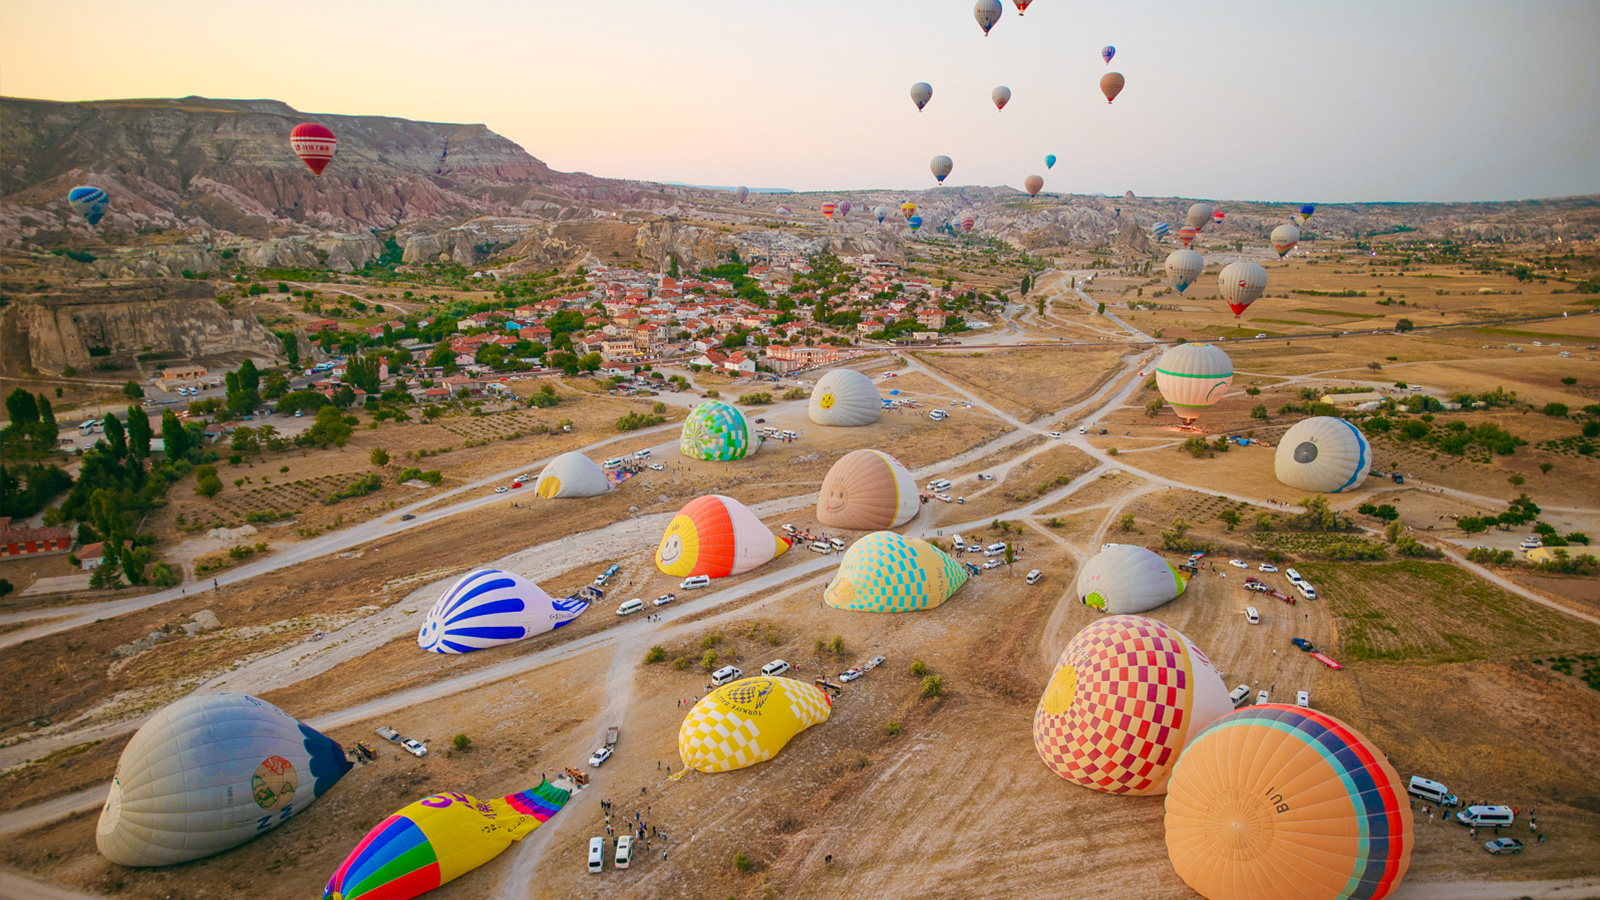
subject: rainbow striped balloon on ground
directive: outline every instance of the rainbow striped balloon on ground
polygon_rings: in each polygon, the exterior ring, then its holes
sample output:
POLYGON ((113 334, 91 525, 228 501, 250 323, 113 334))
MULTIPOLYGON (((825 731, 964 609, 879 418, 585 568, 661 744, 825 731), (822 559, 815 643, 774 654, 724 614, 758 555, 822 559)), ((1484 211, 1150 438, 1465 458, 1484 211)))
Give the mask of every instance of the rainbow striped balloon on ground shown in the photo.
POLYGON ((1221 676, 1205 655, 1177 630, 1155 620, 1137 616, 1115 616, 1089 624, 1068 643, 1034 715, 1033 732, 1036 749, 1047 766, 1065 779, 1104 792, 1137 796, 1163 793, 1179 752, 1200 728, 1233 708, 1221 676))
POLYGON ((731 461, 740 459, 756 451, 762 442, 754 435, 748 420, 740 410, 722 401, 708 401, 697 406, 691 411, 682 428, 680 443, 680 453, 691 458, 709 461, 731 461))
POLYGON ((441 654, 460 654, 512 642, 550 631, 574 619, 588 608, 588 603, 580 600, 552 598, 534 583, 516 574, 492 569, 482 569, 470 573, 459 580, 441 597, 427 615, 419 631, 417 642, 422 649, 441 654))
POLYGON ((1392 764, 1361 734, 1336 718, 1311 709, 1267 703, 1224 715, 1199 732, 1179 756, 1168 787, 1165 819, 1167 850, 1179 877, 1208 900, 1275 900, 1289 896, 1311 900, 1378 900, 1396 890, 1406 874, 1413 845, 1413 819, 1405 788, 1392 764))
POLYGON ((899 612, 935 608, 954 594, 971 577, 968 568, 927 542, 880 530, 857 540, 847 551, 835 577, 825 590, 825 601, 833 607, 872 612, 899 612))
POLYGON ((822 689, 794 679, 757 677, 736 681, 718 688, 696 703, 680 726, 679 751, 684 766, 706 772, 726 772, 771 759, 798 733, 829 718, 832 700, 822 689))
POLYGON ((381 822, 366 835, 329 880, 322 895, 325 900, 408 900, 449 882, 486 863, 559 812, 571 795, 546 781, 534 789, 488 801, 453 792, 439 793, 408 805, 381 822))

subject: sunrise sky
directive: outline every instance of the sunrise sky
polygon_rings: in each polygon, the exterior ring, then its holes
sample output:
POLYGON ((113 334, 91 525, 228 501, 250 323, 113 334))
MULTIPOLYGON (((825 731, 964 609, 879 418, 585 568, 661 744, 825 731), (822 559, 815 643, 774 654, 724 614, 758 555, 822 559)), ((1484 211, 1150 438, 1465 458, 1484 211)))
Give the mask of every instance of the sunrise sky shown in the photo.
POLYGON ((941 152, 956 160, 950 184, 1020 185, 1028 174, 1045 174, 1048 190, 1314 202, 1511 199, 1600 193, 1600 2, 1183 2, 1037 0, 1022 18, 1011 4, 988 39, 973 20, 971 0, 604 0, 600 2, 341 0, 0 0, 0 94, 60 100, 186 96, 280 99, 303 111, 484 123, 557 169, 662 181, 814 190, 931 187, 928 158, 941 152), (1128 86, 1113 106, 1100 97, 1097 80, 1108 68, 1125 74, 1128 86), (907 94, 919 79, 934 85, 934 101, 919 115, 907 94), (1015 95, 1003 113, 990 104, 990 89, 1004 83, 1015 95), (1105 43, 1118 48, 1109 68, 1098 55, 1105 43), (1045 173, 1047 152, 1061 160, 1045 173))

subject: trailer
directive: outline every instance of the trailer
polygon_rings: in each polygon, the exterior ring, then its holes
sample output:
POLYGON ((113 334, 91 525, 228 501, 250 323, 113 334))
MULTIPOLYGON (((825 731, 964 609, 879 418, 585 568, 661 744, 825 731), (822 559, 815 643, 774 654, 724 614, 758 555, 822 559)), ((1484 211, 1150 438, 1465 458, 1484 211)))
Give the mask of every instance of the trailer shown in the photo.
POLYGON ((1342 666, 1337 662, 1320 651, 1313 651, 1310 656, 1330 669, 1341 670, 1342 666))
POLYGON ((611 726, 607 728, 605 739, 605 746, 609 748, 614 748, 617 743, 619 735, 619 726, 611 726))
POLYGON ((381 726, 374 730, 379 736, 394 743, 399 743, 401 740, 401 735, 393 729, 385 726, 381 726))

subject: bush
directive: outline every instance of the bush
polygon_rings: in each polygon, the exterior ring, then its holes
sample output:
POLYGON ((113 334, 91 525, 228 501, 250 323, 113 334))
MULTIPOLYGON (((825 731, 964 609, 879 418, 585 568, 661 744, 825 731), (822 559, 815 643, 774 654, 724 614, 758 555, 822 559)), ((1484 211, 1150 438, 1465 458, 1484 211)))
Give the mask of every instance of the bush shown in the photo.
POLYGON ((719 654, 713 649, 711 650, 706 650, 702 658, 701 663, 702 667, 708 672, 713 671, 718 668, 719 654))
POLYGON ((895 737, 902 733, 902 726, 900 722, 896 721, 890 721, 885 726, 885 734, 889 737, 895 737))
POLYGON ((928 671, 927 665, 922 659, 918 658, 913 660, 908 670, 911 675, 920 677, 927 675, 928 671))
POLYGON ((673 660, 673 669, 680 671, 685 671, 693 664, 691 659, 685 656, 681 656, 673 660))
POLYGON ((615 425, 616 429, 621 432, 629 432, 643 428, 659 425, 666 421, 665 416, 636 412, 631 412, 618 419, 615 425))
POLYGON ((469 752, 473 744, 472 740, 465 733, 458 733, 452 739, 452 745, 455 750, 462 752, 469 752))
POLYGON ((935 698, 941 696, 943 691, 942 680, 942 676, 934 674, 923 677, 920 690, 920 696, 924 698, 935 698))
POLYGON ((663 647, 657 645, 651 647, 647 652, 645 659, 645 664, 652 664, 661 662, 666 659, 666 652, 663 647))
POLYGON ((839 635, 835 635, 828 644, 830 650, 836 655, 843 655, 848 651, 844 639, 839 635))
POLYGON ((1545 405, 1541 411, 1544 415, 1554 417, 1566 417, 1569 413, 1569 407, 1565 404, 1556 402, 1552 402, 1545 405))
POLYGON ((734 868, 741 873, 749 873, 754 869, 755 864, 752 858, 743 851, 739 851, 735 855, 733 859, 734 868))
POLYGON ((770 392, 755 392, 739 396, 738 402, 745 405, 762 405, 769 404, 773 402, 770 392))
POLYGON ((788 390, 782 396, 784 400, 791 400, 804 399, 807 395, 804 389, 796 387, 788 390))

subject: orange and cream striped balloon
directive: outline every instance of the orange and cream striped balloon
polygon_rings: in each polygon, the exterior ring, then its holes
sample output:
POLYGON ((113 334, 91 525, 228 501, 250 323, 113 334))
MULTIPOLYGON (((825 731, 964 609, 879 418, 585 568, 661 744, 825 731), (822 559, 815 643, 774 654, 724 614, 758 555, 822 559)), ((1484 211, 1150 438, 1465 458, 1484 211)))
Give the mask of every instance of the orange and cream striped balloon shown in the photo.
POLYGON ((1405 787, 1393 766, 1362 734, 1334 717, 1307 708, 1266 703, 1224 715, 1200 731, 1177 760, 1167 792, 1165 821, 1168 855, 1181 879, 1209 900, 1276 900, 1291 897, 1313 900, 1378 900, 1392 893, 1406 874, 1413 845, 1413 819, 1405 787))
POLYGON ((1086 625, 1068 644, 1035 713, 1033 731, 1036 748, 1047 767, 1068 780, 1103 792, 1138 796, 1164 793, 1179 752, 1199 729, 1232 709, 1227 690, 1213 664, 1180 632, 1157 620, 1122 614, 1086 625))

